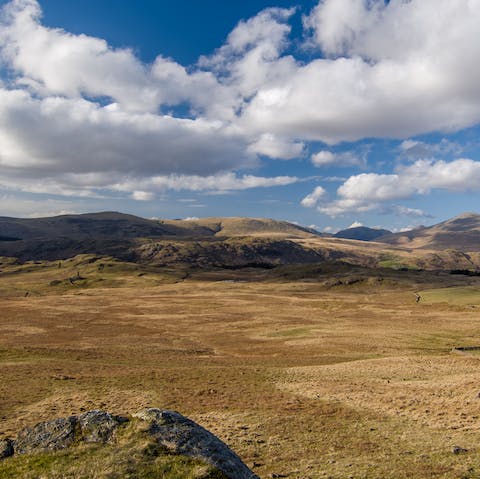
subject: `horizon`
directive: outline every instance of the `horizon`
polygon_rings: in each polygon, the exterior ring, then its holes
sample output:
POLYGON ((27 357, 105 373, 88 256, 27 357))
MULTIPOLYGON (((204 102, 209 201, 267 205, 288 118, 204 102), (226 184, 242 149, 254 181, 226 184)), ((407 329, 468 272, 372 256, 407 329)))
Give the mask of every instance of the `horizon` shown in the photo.
POLYGON ((335 229, 328 232, 322 231, 310 226, 301 224, 297 222, 267 217, 226 216, 219 217, 213 216, 177 218, 157 217, 146 217, 129 213, 125 213, 120 211, 110 210, 112 211, 96 211, 81 213, 63 213, 56 215, 49 216, 9 217, 0 215, 0 218, 21 219, 29 220, 58 218, 72 216, 85 216, 109 214, 131 216, 151 221, 202 221, 216 219, 236 219, 259 220, 264 220, 284 222, 303 228, 314 230, 319 233, 335 235, 337 233, 350 229, 358 229, 363 228, 377 230, 385 229, 393 233, 405 233, 412 230, 433 227, 445 222, 467 217, 476 216, 480 216, 480 213, 476 213, 472 211, 465 211, 453 217, 437 222, 430 224, 420 224, 410 228, 406 228, 399 230, 390 230, 376 226, 371 226, 358 223, 354 223, 344 228, 335 229))
POLYGON ((427 0, 399 1, 328 0, 300 2, 253 0, 232 5, 212 0, 199 4, 191 0, 172 5, 165 1, 147 1, 136 5, 105 1, 0 0, 0 216, 39 217, 115 210, 146 218, 260 217, 286 221, 330 233, 356 225, 396 230, 440 223, 470 210, 480 198, 480 65, 480 47, 476 41, 480 4, 427 0))

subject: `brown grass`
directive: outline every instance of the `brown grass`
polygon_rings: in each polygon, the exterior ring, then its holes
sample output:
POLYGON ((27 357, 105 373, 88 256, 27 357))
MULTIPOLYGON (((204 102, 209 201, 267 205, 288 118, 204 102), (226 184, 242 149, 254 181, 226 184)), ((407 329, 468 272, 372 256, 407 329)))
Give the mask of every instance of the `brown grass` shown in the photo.
POLYGON ((175 275, 149 271, 140 277, 138 270, 118 269, 110 274, 91 265, 79 269, 88 282, 59 288, 49 286, 50 280, 74 274, 79 265, 73 262, 60 274, 56 265, 32 265, 28 273, 18 266, 5 266, 0 278, 0 431, 11 436, 22 426, 99 407, 117 413, 130 413, 147 405, 178 410, 220 435, 262 478, 274 473, 296 478, 480 478, 480 398, 480 361, 474 357, 450 353, 453 346, 480 344, 480 313, 474 308, 442 302, 416 305, 413 293, 418 285, 409 280, 380 285, 368 281, 350 286, 326 287, 323 281, 280 281, 273 271, 274 281, 249 281, 253 274, 228 276, 229 281, 215 281, 223 276, 212 274, 175 283, 175 275), (469 450, 466 454, 454 455, 450 450, 456 444, 469 450), (116 287, 102 287, 101 277, 116 287), (23 298, 26 287, 35 293, 23 298))

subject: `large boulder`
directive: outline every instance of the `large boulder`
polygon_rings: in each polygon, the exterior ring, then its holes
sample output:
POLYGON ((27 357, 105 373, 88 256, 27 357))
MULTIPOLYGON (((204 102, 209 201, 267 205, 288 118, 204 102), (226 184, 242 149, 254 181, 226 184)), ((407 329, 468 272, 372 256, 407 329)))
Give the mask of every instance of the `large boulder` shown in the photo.
POLYGON ((259 479, 227 445, 214 435, 193 421, 174 411, 162 410, 154 408, 149 408, 138 412, 132 416, 148 423, 147 428, 150 434, 163 446, 174 453, 200 459, 217 468, 231 479, 259 479))
POLYGON ((74 416, 65 418, 61 418, 46 422, 40 423, 31 428, 26 428, 20 431, 14 444, 15 453, 22 454, 34 452, 49 451, 63 449, 71 445, 75 438, 75 426, 78 419, 74 416))

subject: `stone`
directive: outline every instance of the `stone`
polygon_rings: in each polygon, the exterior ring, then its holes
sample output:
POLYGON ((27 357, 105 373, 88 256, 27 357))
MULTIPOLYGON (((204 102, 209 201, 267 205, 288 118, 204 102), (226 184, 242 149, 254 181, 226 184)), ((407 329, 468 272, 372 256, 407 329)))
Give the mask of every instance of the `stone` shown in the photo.
POLYGON ((460 454, 468 452, 468 450, 459 446, 454 446, 452 449, 452 453, 455 454, 460 454))
POLYGON ((162 410, 154 408, 149 408, 138 412, 133 417, 149 422, 149 431, 158 443, 174 453, 200 459, 220 470, 230 479, 259 479, 227 445, 214 435, 193 421, 174 411, 162 410))
POLYGON ((8 439, 1 439, 0 442, 0 459, 3 459, 12 456, 14 453, 13 441, 12 440, 7 438, 8 439))
POLYGON ((61 418, 46 422, 40 423, 31 428, 24 428, 18 435, 14 445, 14 451, 18 454, 22 454, 34 452, 49 451, 63 449, 69 446, 73 443, 75 435, 75 426, 78 419, 74 416, 65 418, 61 418))
POLYGON ((118 416, 114 416, 107 412, 98 410, 93 410, 78 416, 78 422, 81 432, 82 440, 86 442, 97 443, 106 443, 111 441, 118 426, 123 423, 128 421, 128 419, 118 416))

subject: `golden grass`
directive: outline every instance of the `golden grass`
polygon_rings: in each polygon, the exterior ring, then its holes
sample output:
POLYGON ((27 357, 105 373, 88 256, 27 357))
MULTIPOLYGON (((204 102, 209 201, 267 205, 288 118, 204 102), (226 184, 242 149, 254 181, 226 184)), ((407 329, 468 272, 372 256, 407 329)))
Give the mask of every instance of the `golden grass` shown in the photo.
MULTIPOLYGON (((283 280, 276 270, 269 273, 203 273, 174 284, 182 276, 173 272, 150 271, 140 277, 137 267, 118 264, 109 278, 112 287, 76 284, 57 289, 48 285, 59 273, 53 265, 5 266, 6 274, 0 274, 0 431, 11 436, 24 425, 96 408, 127 414, 146 406, 176 409, 218 434, 263 478, 273 473, 295 478, 480 478, 480 398, 480 363, 476 358, 450 353, 452 347, 480 344, 480 313, 464 304, 415 302, 414 291, 426 289, 427 278, 423 273, 399 272, 396 280, 327 287, 322 277, 301 281, 283 280), (454 455, 450 449, 457 444, 469 450, 466 454, 454 455), (38 293, 22 297, 26 285, 38 293)), ((108 274, 93 263, 81 267, 80 273, 91 281, 108 274)), ((430 278, 444 288, 450 280, 474 287, 477 279, 445 276, 430 278)), ((67 274, 76 273, 79 258, 64 268, 67 274)))

